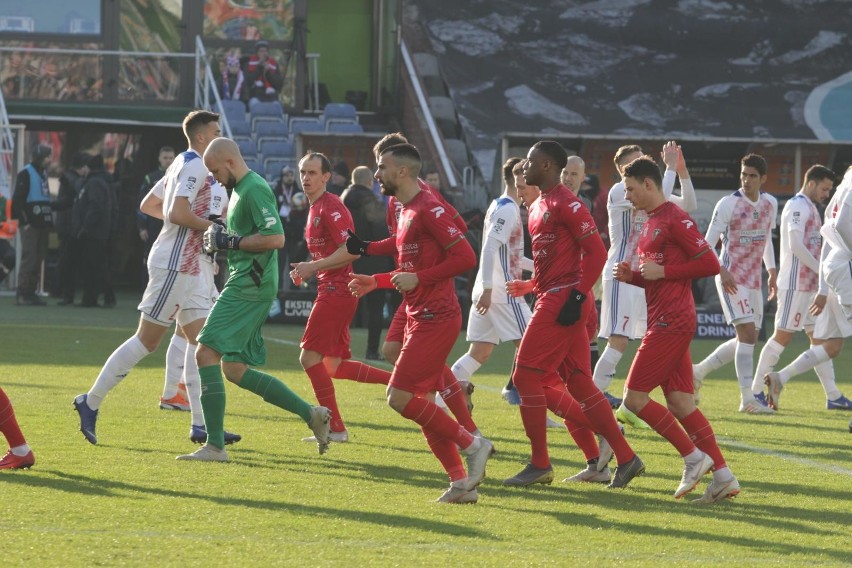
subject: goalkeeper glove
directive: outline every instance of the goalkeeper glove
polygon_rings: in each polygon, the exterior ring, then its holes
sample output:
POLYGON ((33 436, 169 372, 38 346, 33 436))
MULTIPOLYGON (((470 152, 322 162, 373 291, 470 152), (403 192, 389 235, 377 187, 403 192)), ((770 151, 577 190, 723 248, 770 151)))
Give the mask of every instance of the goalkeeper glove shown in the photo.
POLYGON ((361 240, 351 229, 347 229, 348 235, 349 235, 346 240, 346 248, 348 253, 353 255, 368 256, 367 252, 367 248, 370 243, 370 241, 361 240))
POLYGON ((220 250, 233 249, 238 249, 242 237, 226 233, 224 227, 216 223, 212 223, 208 228, 203 235, 203 250, 207 253, 213 253, 220 250))
POLYGON ((560 311, 556 319, 558 323, 565 326, 569 326, 575 324, 581 318, 582 305, 587 297, 576 289, 572 289, 565 304, 560 311))

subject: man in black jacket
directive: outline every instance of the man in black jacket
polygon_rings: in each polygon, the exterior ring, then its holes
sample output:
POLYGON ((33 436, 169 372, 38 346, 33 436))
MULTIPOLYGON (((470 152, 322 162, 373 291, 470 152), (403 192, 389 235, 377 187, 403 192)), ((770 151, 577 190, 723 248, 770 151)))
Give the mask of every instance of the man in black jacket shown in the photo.
POLYGON ((61 295, 60 305, 73 305, 75 293, 77 273, 80 267, 79 245, 73 232, 72 207, 83 185, 88 174, 88 161, 92 156, 82 152, 75 155, 68 170, 61 175, 57 199, 52 205, 55 212, 55 226, 59 239, 59 288, 61 295))
MULTIPOLYGON (((386 206, 372 190, 373 175, 369 167, 359 166, 352 171, 352 184, 342 192, 341 199, 352 214, 356 235, 368 241, 382 240, 388 236, 386 221, 386 206)), ((357 316, 361 322, 366 318, 368 333, 366 360, 383 360, 378 351, 381 332, 384 318, 385 290, 377 289, 360 299, 357 316)), ((390 257, 378 256, 362 256, 353 263, 353 271, 358 274, 372 275, 394 269, 390 257)))
POLYGON ((52 224, 52 216, 46 169, 52 150, 50 146, 40 144, 33 149, 31 161, 18 173, 12 203, 12 216, 19 221, 19 231, 21 242, 21 263, 19 269, 16 299, 18 305, 47 305, 36 293, 41 267, 47 253, 49 232, 52 224))
POLYGON ((107 254, 115 197, 111 187, 112 177, 105 169, 102 155, 95 155, 88 161, 89 173, 73 207, 73 231, 80 244, 82 266, 84 271, 83 285, 84 289, 81 307, 98 307, 97 299, 103 288, 107 273, 107 254))
POLYGON ((152 247, 158 236, 163 225, 163 221, 143 213, 139 209, 139 205, 154 185, 164 176, 166 171, 175 159, 176 154, 174 149, 170 146, 163 146, 159 151, 158 157, 159 167, 145 175, 139 190, 137 209, 137 228, 140 239, 145 243, 143 261, 144 284, 147 285, 148 280, 147 269, 147 259, 152 247))

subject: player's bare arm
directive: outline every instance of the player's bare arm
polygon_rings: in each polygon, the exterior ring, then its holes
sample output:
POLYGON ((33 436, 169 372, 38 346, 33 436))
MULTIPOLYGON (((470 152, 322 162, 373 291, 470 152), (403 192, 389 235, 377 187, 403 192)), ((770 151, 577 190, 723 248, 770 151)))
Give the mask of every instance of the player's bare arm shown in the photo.
POLYGON ((311 261, 296 263, 291 263, 291 278, 297 277, 303 280, 309 279, 319 271, 330 270, 346 266, 361 257, 358 255, 350 254, 347 250, 345 242, 332 254, 325 258, 311 261))
POLYGON ((768 270, 768 279, 767 283, 768 287, 768 295, 767 299, 772 300, 776 298, 778 289, 777 284, 777 268, 773 268, 768 270))
POLYGON ((168 212, 168 219, 171 223, 192 229, 202 231, 207 229, 213 222, 200 217, 192 212, 188 197, 177 196, 168 212))
POLYGON ((162 211, 163 199, 155 195, 153 188, 151 189, 143 199, 140 205, 140 211, 147 216, 163 220, 163 213, 162 211))

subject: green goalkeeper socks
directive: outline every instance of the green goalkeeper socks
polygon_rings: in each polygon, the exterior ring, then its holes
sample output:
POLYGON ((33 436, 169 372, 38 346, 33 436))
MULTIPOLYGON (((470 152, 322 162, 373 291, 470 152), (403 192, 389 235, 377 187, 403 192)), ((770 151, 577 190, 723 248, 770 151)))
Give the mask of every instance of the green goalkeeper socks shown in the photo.
POLYGON ((249 368, 244 374, 239 384, 240 387, 261 396, 263 400, 299 416, 306 422, 309 422, 311 405, 305 401, 278 379, 254 369, 249 368))
POLYGON ((213 365, 199 368, 199 373, 201 385, 201 401, 208 438, 207 443, 220 449, 224 449, 224 420, 226 401, 225 387, 221 369, 219 365, 213 365))

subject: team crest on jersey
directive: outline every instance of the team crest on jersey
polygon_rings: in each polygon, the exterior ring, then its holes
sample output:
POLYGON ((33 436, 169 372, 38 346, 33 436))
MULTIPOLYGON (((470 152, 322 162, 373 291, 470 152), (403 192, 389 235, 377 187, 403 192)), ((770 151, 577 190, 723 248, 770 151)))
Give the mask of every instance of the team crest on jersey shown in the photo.
POLYGON ((542 219, 543 221, 543 223, 547 223, 549 218, 551 214, 550 211, 546 211, 543 215, 542 219))
POLYGON ((592 228, 592 224, 589 222, 583 222, 580 228, 582 233, 592 228))
POLYGON ((505 224, 505 220, 501 218, 496 221, 493 227, 494 232, 497 233, 501 233, 503 229, 505 224))
POLYGON ((656 230, 655 228, 651 239, 653 242, 661 233, 662 232, 661 229, 657 228, 656 230))
POLYGON ((320 219, 319 217, 315 217, 313 220, 313 223, 315 227, 318 227, 320 223, 320 219))
POLYGON ((756 220, 760 218, 760 213, 758 210, 754 210, 752 214, 753 218, 756 220))

